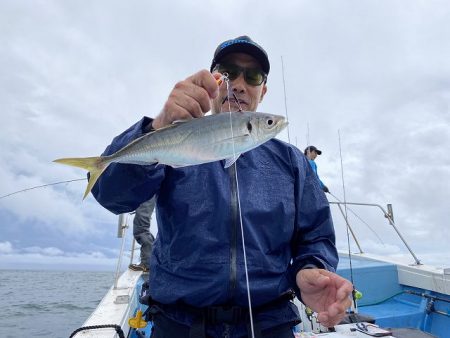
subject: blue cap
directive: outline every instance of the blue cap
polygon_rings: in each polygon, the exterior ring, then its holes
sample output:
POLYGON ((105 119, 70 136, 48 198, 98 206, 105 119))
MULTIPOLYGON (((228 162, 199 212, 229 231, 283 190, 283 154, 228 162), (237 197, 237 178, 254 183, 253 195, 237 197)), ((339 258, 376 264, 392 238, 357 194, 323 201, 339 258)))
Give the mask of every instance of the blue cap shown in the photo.
POLYGON ((270 65, 267 54, 263 48, 255 42, 248 36, 241 36, 234 39, 228 40, 223 42, 216 48, 212 62, 210 70, 212 72, 214 68, 220 61, 223 57, 231 53, 244 53, 250 55, 256 59, 261 65, 263 71, 268 74, 270 69, 270 65))

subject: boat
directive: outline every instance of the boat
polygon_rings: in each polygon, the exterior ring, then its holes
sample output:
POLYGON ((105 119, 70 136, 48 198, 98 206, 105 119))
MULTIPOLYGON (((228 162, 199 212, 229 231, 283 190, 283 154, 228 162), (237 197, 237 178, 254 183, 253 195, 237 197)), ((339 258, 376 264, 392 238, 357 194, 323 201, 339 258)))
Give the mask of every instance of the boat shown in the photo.
MULTIPOLYGON (((401 338, 450 337, 450 268, 440 268, 422 264, 413 252, 395 225, 392 214, 392 206, 388 205, 386 211, 380 204, 352 203, 339 201, 329 203, 338 207, 345 219, 347 226, 359 248, 359 253, 339 252, 340 260, 337 271, 338 274, 352 281, 358 291, 355 295, 362 295, 349 312, 345 320, 331 330, 320 325, 317 321, 314 313, 298 301, 294 300, 300 310, 302 322, 292 329, 296 337, 327 337, 331 338, 384 336, 401 338), (411 254, 412 262, 366 253, 362 250, 343 209, 351 205, 375 206, 381 209, 383 213, 411 254)), ((125 232, 128 227, 125 215, 120 215, 118 237, 122 238, 120 254, 117 265, 115 282, 93 312, 80 328, 75 330, 70 337, 92 337, 103 338, 124 337, 137 338, 150 337, 153 323, 144 321, 142 316, 147 309, 147 305, 141 304, 139 300, 147 275, 141 272, 128 269, 122 273, 119 272, 124 254, 125 232)), ((134 241, 129 259, 133 262, 134 241)))

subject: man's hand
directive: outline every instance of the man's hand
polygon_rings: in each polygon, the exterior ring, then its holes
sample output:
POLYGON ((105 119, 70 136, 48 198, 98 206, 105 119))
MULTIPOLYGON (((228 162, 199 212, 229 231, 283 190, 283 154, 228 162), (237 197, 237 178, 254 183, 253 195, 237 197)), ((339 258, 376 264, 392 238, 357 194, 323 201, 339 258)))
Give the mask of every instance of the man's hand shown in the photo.
POLYGON ((155 130, 172 123, 172 121, 189 119, 195 117, 201 117, 211 109, 211 99, 216 98, 219 92, 218 85, 216 80, 220 77, 220 73, 212 75, 208 70, 202 70, 184 80, 177 83, 172 90, 161 112, 153 121, 152 126, 155 130))
POLYGON ((334 273, 321 269, 303 269, 298 272, 296 278, 296 282, 301 292, 301 297, 304 303, 313 310, 318 313, 318 321, 323 325, 327 327, 331 327, 339 323, 345 315, 345 311, 351 304, 350 296, 353 289, 352 284, 347 280, 334 273))

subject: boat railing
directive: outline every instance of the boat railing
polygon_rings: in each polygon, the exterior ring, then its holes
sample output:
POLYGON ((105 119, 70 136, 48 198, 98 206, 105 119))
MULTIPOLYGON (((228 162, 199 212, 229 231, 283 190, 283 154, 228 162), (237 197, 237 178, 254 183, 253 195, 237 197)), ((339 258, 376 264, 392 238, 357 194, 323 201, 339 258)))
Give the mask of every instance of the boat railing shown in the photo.
MULTIPOLYGON (((126 230, 129 226, 128 225, 128 216, 131 214, 125 213, 124 214, 120 214, 118 220, 118 224, 117 237, 122 239, 121 240, 121 245, 118 259, 115 273, 114 284, 114 290, 118 289, 118 281, 120 276, 122 263, 122 259, 124 255, 125 246, 126 238, 126 230)), ((133 259, 133 254, 134 250, 132 250, 131 253, 131 259, 133 259)), ((132 245, 134 248, 134 239, 132 245)))
POLYGON ((409 245, 395 224, 393 214, 392 204, 387 204, 387 210, 382 207, 381 205, 372 203, 360 203, 354 202, 332 201, 328 203, 338 206, 347 226, 353 237, 361 253, 363 253, 362 249, 351 226, 350 226, 347 215, 343 212, 342 206, 346 207, 348 205, 366 206, 379 208, 383 213, 384 217, 388 219, 389 223, 393 228, 397 234, 400 239, 406 247, 412 256, 415 262, 415 265, 421 265, 420 261, 414 253, 409 245))
MULTIPOLYGON (((421 265, 420 261, 414 253, 409 245, 395 224, 393 214, 392 204, 387 204, 387 210, 382 207, 381 205, 372 203, 364 203, 335 201, 331 201, 330 204, 337 205, 352 236, 360 252, 363 253, 362 248, 353 230, 343 209, 343 206, 352 205, 361 206, 376 207, 382 211, 384 215, 388 220, 390 225, 391 225, 414 259, 416 265, 421 265)), ((134 213, 119 214, 118 224, 117 237, 122 239, 119 257, 117 264, 115 275, 114 289, 118 288, 117 282, 120 276, 120 272, 122 264, 122 259, 124 254, 126 238, 126 229, 129 227, 128 222, 128 217, 134 213)), ((132 242, 130 263, 133 261, 135 242, 134 239, 132 242)))

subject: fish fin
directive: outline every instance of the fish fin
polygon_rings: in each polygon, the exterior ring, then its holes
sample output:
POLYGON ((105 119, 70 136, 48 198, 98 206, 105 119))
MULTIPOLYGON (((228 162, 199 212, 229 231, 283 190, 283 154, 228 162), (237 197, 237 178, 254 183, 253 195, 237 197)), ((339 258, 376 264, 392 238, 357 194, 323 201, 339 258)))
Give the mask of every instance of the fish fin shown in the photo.
POLYGON ((164 130, 165 129, 169 129, 185 123, 193 119, 186 119, 184 120, 177 120, 172 122, 172 123, 157 129, 150 132, 150 133, 154 133, 158 131, 164 130))
POLYGON ((225 163, 224 168, 228 168, 229 167, 234 163, 235 163, 241 154, 239 153, 234 157, 233 157, 225 159, 225 163))
POLYGON ((90 175, 89 181, 84 194, 83 201, 89 193, 96 182, 105 169, 106 169, 111 162, 107 161, 105 157, 98 157, 74 158, 65 158, 57 159, 52 162, 54 162, 85 169, 89 171, 90 175))
POLYGON ((174 125, 182 124, 187 122, 191 120, 192 119, 180 119, 182 120, 177 120, 173 121, 171 125, 173 126, 174 125))

